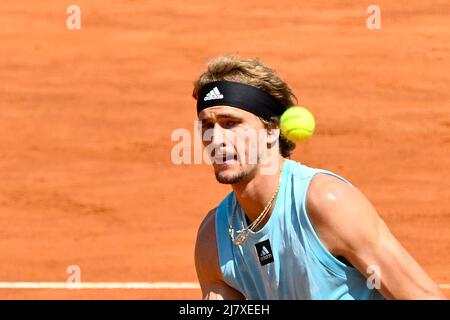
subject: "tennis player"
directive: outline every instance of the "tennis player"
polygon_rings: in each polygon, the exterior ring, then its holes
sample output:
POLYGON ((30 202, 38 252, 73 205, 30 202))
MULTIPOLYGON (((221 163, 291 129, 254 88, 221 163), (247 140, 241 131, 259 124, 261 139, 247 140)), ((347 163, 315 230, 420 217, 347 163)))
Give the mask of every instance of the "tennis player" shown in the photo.
POLYGON ((279 134, 279 118, 286 108, 295 104, 295 97, 289 87, 270 69, 255 59, 245 60, 235 56, 221 56, 209 62, 208 68, 195 83, 193 95, 197 102, 197 110, 203 133, 209 132, 210 139, 204 139, 204 145, 209 148, 216 178, 219 183, 230 184, 232 191, 218 205, 207 214, 198 231, 195 252, 195 264, 204 299, 435 299, 446 298, 439 288, 395 238, 365 196, 347 180, 329 171, 309 167, 288 159, 295 145, 279 134), (265 140, 250 141, 250 135, 241 134, 252 130, 265 133, 265 140), (255 161, 251 162, 251 149, 256 151, 255 161), (276 168, 269 175, 266 169, 268 165, 276 168))

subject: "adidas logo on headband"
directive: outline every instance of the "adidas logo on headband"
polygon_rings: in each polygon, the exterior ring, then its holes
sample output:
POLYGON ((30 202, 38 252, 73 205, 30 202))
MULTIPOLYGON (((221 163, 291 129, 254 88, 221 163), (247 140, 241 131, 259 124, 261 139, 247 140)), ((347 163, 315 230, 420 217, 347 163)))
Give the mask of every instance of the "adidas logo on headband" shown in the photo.
POLYGON ((204 97, 204 101, 212 100, 223 99, 224 96, 221 94, 217 87, 215 87, 204 97))

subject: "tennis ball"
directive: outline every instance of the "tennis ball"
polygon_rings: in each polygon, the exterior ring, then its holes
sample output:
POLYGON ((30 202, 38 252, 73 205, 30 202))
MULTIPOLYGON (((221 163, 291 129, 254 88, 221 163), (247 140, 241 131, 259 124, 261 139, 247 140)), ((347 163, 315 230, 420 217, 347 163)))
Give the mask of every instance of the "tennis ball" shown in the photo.
POLYGON ((313 135, 315 128, 315 122, 314 117, 310 111, 303 107, 299 106, 292 106, 287 109, 281 116, 280 121, 281 133, 289 140, 294 142, 298 142, 309 138, 313 135))

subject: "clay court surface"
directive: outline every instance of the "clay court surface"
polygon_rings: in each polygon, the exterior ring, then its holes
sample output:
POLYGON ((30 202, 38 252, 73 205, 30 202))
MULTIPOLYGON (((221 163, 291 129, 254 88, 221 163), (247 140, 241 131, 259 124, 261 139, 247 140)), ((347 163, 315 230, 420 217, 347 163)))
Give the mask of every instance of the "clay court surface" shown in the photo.
MULTIPOLYGON (((363 191, 398 238, 438 284, 450 284, 450 48, 449 1, 380 1, 382 29, 370 31, 366 28, 367 6, 373 2, 355 1, 166 1, 0 1, 0 282, 66 282, 68 265, 78 265, 81 269, 81 282, 170 282, 197 283, 193 255, 197 228, 204 215, 230 191, 229 186, 216 184, 212 169, 205 165, 174 165, 171 160, 171 151, 177 142, 170 141, 173 129, 186 128, 192 133, 196 117, 195 102, 191 97, 192 83, 205 66, 208 59, 222 53, 237 53, 245 57, 257 57, 276 70, 290 85, 303 105, 316 115, 317 131, 313 138, 297 147, 293 159, 310 166, 324 168, 342 175, 363 191), (66 29, 67 6, 73 3, 81 7, 81 30, 66 29)), ((0 299, 199 299, 199 289, 7 289, 0 289, 0 299)))

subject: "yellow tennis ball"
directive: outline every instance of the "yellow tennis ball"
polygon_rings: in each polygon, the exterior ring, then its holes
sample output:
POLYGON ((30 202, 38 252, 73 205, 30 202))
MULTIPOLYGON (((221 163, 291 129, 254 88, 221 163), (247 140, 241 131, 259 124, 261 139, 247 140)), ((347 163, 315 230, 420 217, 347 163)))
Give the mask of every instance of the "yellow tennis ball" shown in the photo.
POLYGON ((294 142, 298 142, 309 138, 313 135, 315 128, 315 122, 314 117, 310 111, 303 107, 297 106, 292 106, 287 109, 281 116, 280 121, 281 133, 289 140, 294 142))

